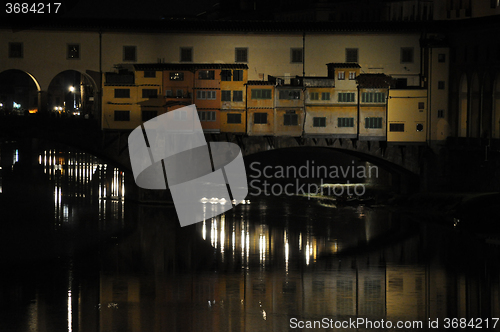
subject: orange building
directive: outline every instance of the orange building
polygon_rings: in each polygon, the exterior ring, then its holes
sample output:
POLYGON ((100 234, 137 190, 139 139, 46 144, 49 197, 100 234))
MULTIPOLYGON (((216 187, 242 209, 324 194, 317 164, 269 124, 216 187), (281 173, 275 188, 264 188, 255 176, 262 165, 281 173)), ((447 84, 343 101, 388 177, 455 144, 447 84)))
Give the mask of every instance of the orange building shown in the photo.
POLYGON ((251 136, 254 135, 274 136, 274 105, 275 83, 271 81, 248 81, 247 86, 247 134, 251 136))

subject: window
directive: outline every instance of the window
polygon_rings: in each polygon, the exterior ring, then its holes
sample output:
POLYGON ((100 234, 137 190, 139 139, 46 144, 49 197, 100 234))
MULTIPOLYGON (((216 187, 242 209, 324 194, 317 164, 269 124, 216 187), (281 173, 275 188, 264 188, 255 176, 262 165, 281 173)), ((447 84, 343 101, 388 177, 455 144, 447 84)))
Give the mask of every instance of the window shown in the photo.
POLYGON ((254 113, 254 124, 267 124, 267 113, 254 113))
POLYGON ((287 126, 294 126, 298 125, 298 115, 293 113, 288 113, 284 114, 284 125, 287 126))
POLYGON ((295 99, 300 99, 300 91, 298 90, 280 90, 279 93, 279 99, 290 99, 288 100, 295 99))
POLYGON ((157 94, 157 89, 142 89, 142 98, 157 98, 158 92, 157 94))
POLYGON ((382 128, 382 118, 380 117, 368 117, 366 118, 365 119, 365 128, 372 128, 376 129, 378 128, 382 128))
POLYGON ((377 92, 363 92, 362 95, 362 102, 369 103, 381 103, 385 102, 385 93, 377 92))
POLYGON ((198 79, 205 80, 213 80, 215 77, 214 70, 200 70, 198 74, 198 79))
POLYGON ((338 93, 338 102, 354 102, 355 100, 355 93, 338 93))
POLYGON ((182 72, 170 72, 170 80, 175 81, 184 81, 184 73, 182 72))
POLYGON ((310 100, 319 100, 319 93, 317 92, 311 92, 310 95, 310 100))
POLYGON ((130 89, 115 89, 114 92, 114 98, 130 98, 130 89))
POLYGON ((337 76, 338 80, 344 80, 345 78, 345 72, 343 71, 339 71, 337 76))
POLYGON ((67 59, 80 59, 80 45, 78 44, 68 44, 67 47, 67 59))
POLYGON ((356 76, 356 72, 352 71, 350 71, 349 74, 349 80, 355 80, 356 76))
POLYGON ((216 98, 216 91, 210 91, 202 90, 198 90, 197 93, 197 99, 200 100, 215 100, 216 98))
POLYGON ((216 112, 214 111, 198 111, 198 113, 200 121, 215 121, 216 119, 216 112))
POLYGON ((231 75, 232 77, 231 71, 232 70, 221 70, 221 81, 231 81, 231 75))
POLYGON ((438 81, 438 89, 442 89, 441 90, 445 89, 445 81, 438 81))
POLYGON ((425 109, 425 103, 423 102, 419 102, 418 105, 418 109, 425 109))
POLYGON ((346 60, 345 62, 357 63, 358 61, 358 49, 356 48, 346 48, 345 52, 346 56, 346 60))
POLYGON ((389 130, 392 132, 404 132, 404 123, 391 123, 389 127, 389 130))
POLYGON ((271 89, 252 89, 251 92, 251 99, 271 99, 271 94, 272 96, 271 89))
POLYGON ((444 118, 444 110, 438 110, 437 115, 438 118, 444 118))
POLYGON ((172 95, 172 90, 166 90, 165 92, 165 96, 168 97, 172 97, 173 93, 172 95))
POLYGON ((410 47, 402 47, 400 53, 401 59, 401 63, 413 63, 414 59, 413 58, 414 53, 414 49, 410 47))
POLYGON ((221 93, 221 101, 231 101, 231 91, 227 90, 222 90, 221 93))
POLYGON ((326 127, 326 117, 313 117, 313 127, 326 127))
POLYGON ((193 60, 193 48, 191 47, 181 47, 180 50, 180 62, 192 62, 193 60))
POLYGON ((339 128, 344 127, 354 127, 354 118, 350 117, 352 118, 338 118, 338 126, 339 128))
POLYGON ((158 111, 153 111, 149 110, 151 111, 142 111, 142 121, 145 122, 152 119, 156 117, 158 113, 158 111))
POLYGON ((323 92, 322 94, 322 98, 320 99, 325 100, 330 100, 330 93, 328 92, 323 92))
POLYGON ((182 98, 183 96, 183 90, 181 89, 177 89, 176 92, 176 97, 178 98, 182 98))
POLYGON ((23 43, 13 42, 11 43, 9 43, 9 58, 23 58, 23 43))
POLYGON ((227 115, 227 123, 230 124, 240 124, 241 122, 241 114, 229 113, 227 115))
POLYGON ((123 111, 115 110, 114 113, 114 121, 130 121, 130 111, 123 111))
POLYGON ((446 55, 444 54, 438 54, 438 62, 442 63, 446 61, 446 55))
POLYGON ((144 77, 147 78, 155 78, 156 76, 156 71, 144 71, 144 77))
POLYGON ((303 61, 303 52, 302 48, 291 48, 291 63, 302 63, 303 61))
POLYGON ((242 102, 243 100, 243 91, 233 91, 233 102, 242 102))
POLYGON ((423 124, 417 124, 416 127, 416 131, 419 132, 423 131, 424 127, 423 124))
POLYGON ((243 81, 243 70, 233 70, 233 81, 243 81))
POLYGON ((135 62, 137 58, 136 55, 136 46, 124 46, 123 49, 123 61, 128 61, 135 62))
POLYGON ((248 48, 235 48, 235 62, 248 62, 248 48))

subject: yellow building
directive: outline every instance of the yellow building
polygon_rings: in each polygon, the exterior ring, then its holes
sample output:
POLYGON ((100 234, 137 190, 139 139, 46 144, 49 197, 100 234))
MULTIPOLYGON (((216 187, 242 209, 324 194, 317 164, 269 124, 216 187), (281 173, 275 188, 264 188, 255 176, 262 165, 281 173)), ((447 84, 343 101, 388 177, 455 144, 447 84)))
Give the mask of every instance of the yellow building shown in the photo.
POLYGON ((221 70, 221 79, 220 83, 221 95, 221 100, 220 115, 221 119, 220 124, 220 128, 221 132, 238 133, 246 133, 246 100, 247 96, 245 83, 246 84, 248 80, 248 66, 244 64, 235 64, 233 65, 229 65, 221 70))
POLYGON ((304 127, 304 135, 308 137, 322 136, 327 135, 333 138, 331 129, 335 124, 336 119, 333 104, 334 106, 334 101, 333 97, 335 93, 335 82, 333 78, 325 77, 305 77, 303 85, 306 89, 305 96, 305 103, 306 117, 304 127))
POLYGON ((426 142, 427 134, 427 89, 389 89, 388 110, 388 116, 387 121, 388 125, 387 138, 387 142, 426 142))
POLYGON ((248 81, 247 86, 247 134, 251 136, 254 135, 259 135, 270 136, 274 135, 274 99, 275 83, 268 81, 248 81))
POLYGON ((271 77, 270 80, 276 82, 274 105, 274 132, 275 136, 302 136, 304 119, 304 93, 301 80, 296 78, 289 81, 278 78, 271 77))

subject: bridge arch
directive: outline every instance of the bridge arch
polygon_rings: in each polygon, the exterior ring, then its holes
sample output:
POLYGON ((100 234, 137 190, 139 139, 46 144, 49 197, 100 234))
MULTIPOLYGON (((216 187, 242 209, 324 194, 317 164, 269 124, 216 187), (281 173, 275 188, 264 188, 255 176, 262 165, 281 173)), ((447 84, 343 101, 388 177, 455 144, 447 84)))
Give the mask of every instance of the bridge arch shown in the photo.
POLYGON ((80 115, 97 116, 98 108, 98 103, 94 100, 98 90, 96 82, 91 76, 83 72, 76 70, 69 69, 61 72, 55 75, 50 82, 46 90, 47 99, 46 104, 49 112, 59 114, 63 112, 80 115))
POLYGON ((2 104, 1 108, 3 113, 12 113, 20 115, 29 110, 38 109, 40 88, 40 84, 34 76, 28 72, 17 69, 9 69, 0 73, 0 103, 2 104))

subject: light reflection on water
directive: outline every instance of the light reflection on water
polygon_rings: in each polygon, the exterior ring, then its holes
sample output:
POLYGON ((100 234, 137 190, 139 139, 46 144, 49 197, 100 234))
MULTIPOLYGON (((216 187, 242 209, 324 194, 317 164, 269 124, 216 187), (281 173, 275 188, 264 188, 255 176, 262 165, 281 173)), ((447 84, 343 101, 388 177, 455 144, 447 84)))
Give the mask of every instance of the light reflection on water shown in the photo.
MULTIPOLYGON (((132 204, 123 200, 123 174, 88 155, 77 153, 61 153, 49 149, 36 159, 48 178, 46 193, 52 201, 54 231, 68 238, 119 237, 115 242, 97 241, 85 246, 65 246, 66 254, 26 262, 24 257, 4 263, 6 279, 0 289, 0 331, 290 331, 290 319, 309 320, 332 319, 336 321, 362 317, 373 320, 426 322, 430 319, 500 317, 499 249, 487 247, 470 237, 436 225, 411 220, 403 214, 366 206, 330 208, 321 201, 300 197, 275 198, 269 197, 251 198, 251 204, 238 206, 226 214, 180 229, 174 208, 132 204), (125 216, 133 220, 133 230, 122 236, 118 235, 125 227, 125 216)), ((9 179, 1 198, 8 197, 14 184, 9 179)), ((16 158, 23 160, 22 148, 16 158)), ((36 214, 23 214, 37 220, 36 214)))

